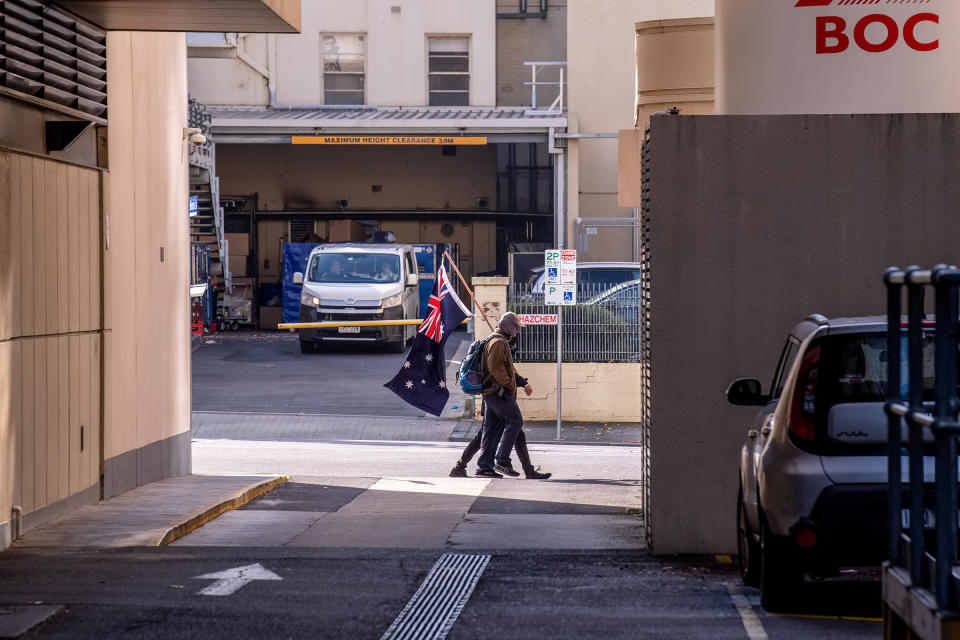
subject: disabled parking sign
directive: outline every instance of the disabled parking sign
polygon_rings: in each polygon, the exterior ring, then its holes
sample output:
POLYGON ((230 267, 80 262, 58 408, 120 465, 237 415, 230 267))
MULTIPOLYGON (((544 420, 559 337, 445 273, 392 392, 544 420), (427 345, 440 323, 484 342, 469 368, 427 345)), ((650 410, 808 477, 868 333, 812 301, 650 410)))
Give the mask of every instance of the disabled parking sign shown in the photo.
POLYGON ((545 269, 546 277, 544 290, 545 296, 545 305, 565 305, 570 306, 576 304, 576 270, 577 266, 575 250, 546 250, 545 255, 545 269))

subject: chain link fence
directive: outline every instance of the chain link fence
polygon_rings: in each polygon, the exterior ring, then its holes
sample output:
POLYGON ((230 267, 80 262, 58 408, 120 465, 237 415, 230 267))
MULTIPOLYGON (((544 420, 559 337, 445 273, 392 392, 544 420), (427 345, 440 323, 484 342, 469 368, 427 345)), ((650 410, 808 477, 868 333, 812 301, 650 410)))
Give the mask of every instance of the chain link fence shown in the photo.
MULTIPOLYGON (((508 310, 518 314, 560 314, 562 329, 562 360, 566 363, 637 363, 641 361, 642 344, 641 305, 642 294, 641 281, 636 280, 611 287, 607 285, 579 285, 576 305, 563 307, 544 304, 543 290, 533 290, 529 284, 514 284, 509 291, 508 310)), ((519 335, 516 357, 517 362, 556 362, 557 327, 549 325, 528 325, 519 335)))

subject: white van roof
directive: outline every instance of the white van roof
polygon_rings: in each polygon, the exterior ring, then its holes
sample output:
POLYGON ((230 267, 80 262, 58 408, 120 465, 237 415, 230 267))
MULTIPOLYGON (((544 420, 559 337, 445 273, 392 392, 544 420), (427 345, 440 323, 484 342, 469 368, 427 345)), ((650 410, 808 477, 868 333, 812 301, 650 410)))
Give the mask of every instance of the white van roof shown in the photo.
POLYGON ((407 250, 413 251, 413 245, 404 245, 389 243, 328 243, 315 248, 311 253, 335 252, 344 253, 401 253, 407 250))

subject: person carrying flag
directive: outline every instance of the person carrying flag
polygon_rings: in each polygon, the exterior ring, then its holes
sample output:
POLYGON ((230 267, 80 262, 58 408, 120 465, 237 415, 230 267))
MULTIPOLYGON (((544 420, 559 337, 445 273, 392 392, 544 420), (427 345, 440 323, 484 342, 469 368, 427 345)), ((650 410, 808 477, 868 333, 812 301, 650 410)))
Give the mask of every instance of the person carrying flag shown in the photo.
MULTIPOLYGON (((507 312, 501 318, 494 333, 485 344, 483 358, 485 376, 482 394, 486 409, 481 435, 481 453, 478 463, 477 477, 502 478, 501 472, 513 476, 520 475, 511 467, 510 454, 522 433, 523 419, 516 399, 519 383, 527 383, 518 374, 514 365, 510 345, 518 337, 522 324, 514 312, 507 312)), ((528 478, 537 477, 548 478, 551 474, 542 474, 534 470, 527 454, 527 461, 521 460, 528 478)), ((532 390, 525 384, 525 391, 529 396, 532 390)), ((524 435, 522 448, 525 449, 526 440, 524 435)))
MULTIPOLYGON (((527 479, 548 479, 553 475, 548 472, 541 472, 539 467, 534 467, 531 460, 525 434, 522 429, 517 436, 514 448, 522 468, 527 479)), ((450 477, 468 477, 467 466, 481 448, 483 429, 481 428, 465 448, 460 458, 449 473, 450 477)), ((515 372, 515 381, 518 389, 523 388, 527 396, 532 395, 532 388, 527 380, 515 372)), ((519 476, 518 472, 514 471, 512 467, 502 467, 495 464, 495 471, 515 477, 519 476)), ((485 402, 481 409, 481 414, 486 422, 487 412, 485 402)), ((510 344, 511 356, 513 356, 516 346, 515 340, 510 344)))

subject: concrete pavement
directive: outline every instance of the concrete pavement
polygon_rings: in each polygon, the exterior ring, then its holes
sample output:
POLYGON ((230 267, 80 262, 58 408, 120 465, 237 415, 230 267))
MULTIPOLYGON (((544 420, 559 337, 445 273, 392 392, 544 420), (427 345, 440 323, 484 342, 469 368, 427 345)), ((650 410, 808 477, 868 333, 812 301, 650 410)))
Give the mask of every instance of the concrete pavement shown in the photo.
MULTIPOLYGON (((163 547, 88 548, 18 545, 0 554, 0 609, 40 603, 64 610, 30 633, 39 638, 262 638, 379 638, 401 612, 442 553, 488 554, 492 557, 447 637, 452 639, 521 638, 729 638, 733 639, 876 638, 880 623, 860 618, 878 615, 879 589, 875 582, 810 584, 798 602, 798 616, 769 616, 759 606, 757 590, 742 588, 730 559, 702 558, 651 559, 631 536, 600 525, 606 519, 639 530, 639 486, 635 480, 640 450, 632 447, 536 444, 531 448, 535 461, 558 475, 550 481, 455 479, 442 476, 463 447, 456 443, 195 441, 194 467, 226 477, 235 472, 271 474, 278 468, 294 475, 286 485, 216 519, 172 545, 163 547), (224 597, 204 596, 214 577, 255 565, 277 580, 246 582, 224 597), (743 621, 747 613, 760 625, 749 635, 743 621)), ((250 475, 236 475, 237 486, 249 483, 250 475)))
POLYGON ((279 478, 240 476, 221 477, 192 475, 165 480, 145 485, 96 504, 88 505, 27 531, 14 545, 18 548, 39 547, 111 547, 156 546, 182 536, 227 510, 235 508, 275 488, 279 483, 279 478))

